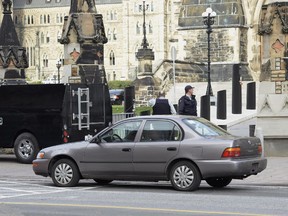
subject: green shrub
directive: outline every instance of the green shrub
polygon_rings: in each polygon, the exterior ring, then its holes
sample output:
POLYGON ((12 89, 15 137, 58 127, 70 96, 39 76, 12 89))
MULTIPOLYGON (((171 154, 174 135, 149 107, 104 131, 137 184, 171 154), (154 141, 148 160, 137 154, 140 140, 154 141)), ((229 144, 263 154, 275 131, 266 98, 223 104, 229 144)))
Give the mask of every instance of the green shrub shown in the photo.
MULTIPOLYGON (((139 116, 141 112, 146 111, 150 112, 151 113, 152 113, 152 109, 151 107, 147 107, 143 106, 141 107, 136 107, 135 114, 137 116, 139 116)), ((112 113, 115 114, 120 113, 124 113, 124 106, 118 105, 113 105, 112 108, 112 113)))
POLYGON ((109 89, 125 89, 123 88, 128 87, 132 85, 132 81, 126 80, 128 81, 121 81, 115 80, 117 81, 109 81, 108 83, 109 89))

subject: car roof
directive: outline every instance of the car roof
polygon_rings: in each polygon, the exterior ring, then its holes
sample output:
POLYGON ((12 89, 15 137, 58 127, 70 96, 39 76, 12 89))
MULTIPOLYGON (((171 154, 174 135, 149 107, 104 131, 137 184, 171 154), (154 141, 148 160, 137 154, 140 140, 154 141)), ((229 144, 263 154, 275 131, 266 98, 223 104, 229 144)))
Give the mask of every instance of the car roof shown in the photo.
POLYGON ((189 118, 190 119, 196 119, 201 118, 196 116, 180 115, 147 115, 143 116, 139 116, 131 117, 120 121, 131 120, 135 119, 135 120, 139 119, 143 120, 141 119, 167 119, 179 121, 180 120, 189 118))

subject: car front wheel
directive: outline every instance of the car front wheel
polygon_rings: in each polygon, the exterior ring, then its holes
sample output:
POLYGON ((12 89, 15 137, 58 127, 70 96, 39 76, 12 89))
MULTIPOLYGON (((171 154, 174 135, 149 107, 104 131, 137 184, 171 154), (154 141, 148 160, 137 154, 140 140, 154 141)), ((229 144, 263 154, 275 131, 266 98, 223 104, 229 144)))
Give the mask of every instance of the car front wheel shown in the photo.
POLYGON ((201 182, 201 177, 200 173, 198 169, 195 165, 190 162, 186 161, 180 161, 173 166, 170 172, 170 179, 171 183, 174 188, 174 189, 182 191, 190 191, 197 190, 201 182))
POLYGON ((226 177, 219 177, 215 178, 210 178, 206 179, 206 182, 211 186, 217 188, 221 188, 226 186, 230 184, 232 180, 232 178, 226 177))
POLYGON ((61 187, 71 187, 77 185, 80 179, 80 175, 78 169, 78 168, 74 162, 68 159, 60 159, 52 166, 51 173, 51 177, 55 185, 61 187))

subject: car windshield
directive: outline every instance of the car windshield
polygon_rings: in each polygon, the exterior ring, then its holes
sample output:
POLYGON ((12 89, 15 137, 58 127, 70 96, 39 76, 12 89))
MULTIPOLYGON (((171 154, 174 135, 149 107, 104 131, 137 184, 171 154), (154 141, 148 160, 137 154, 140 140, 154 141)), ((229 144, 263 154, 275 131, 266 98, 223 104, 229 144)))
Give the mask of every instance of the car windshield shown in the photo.
POLYGON ((204 119, 198 118, 200 119, 183 119, 183 122, 194 131, 198 134, 202 136, 221 136, 228 135, 230 134, 221 128, 208 121, 204 119))

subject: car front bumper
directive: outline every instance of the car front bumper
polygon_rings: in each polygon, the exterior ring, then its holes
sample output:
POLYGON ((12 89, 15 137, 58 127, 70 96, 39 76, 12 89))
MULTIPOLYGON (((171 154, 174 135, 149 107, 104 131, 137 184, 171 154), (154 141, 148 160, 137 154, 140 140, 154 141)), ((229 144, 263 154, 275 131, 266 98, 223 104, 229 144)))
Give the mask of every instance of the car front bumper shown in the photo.
POLYGON ((49 164, 50 160, 48 159, 35 159, 32 164, 34 173, 37 175, 40 175, 45 177, 49 176, 49 164))
POLYGON ((245 178, 251 175, 255 175, 259 173, 264 170, 267 166, 267 159, 265 158, 259 158, 255 159, 246 159, 214 160, 203 160, 195 161, 199 168, 203 179, 211 177, 225 177, 240 178, 245 178))

